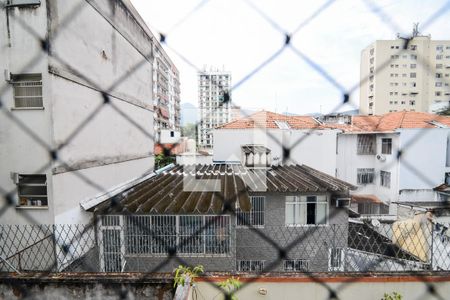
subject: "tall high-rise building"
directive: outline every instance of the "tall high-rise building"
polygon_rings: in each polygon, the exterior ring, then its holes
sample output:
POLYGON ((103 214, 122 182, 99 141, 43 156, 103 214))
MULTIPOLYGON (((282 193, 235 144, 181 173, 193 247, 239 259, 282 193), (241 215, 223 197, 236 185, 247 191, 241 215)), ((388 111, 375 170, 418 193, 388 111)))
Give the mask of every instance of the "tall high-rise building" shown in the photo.
POLYGON ((421 36, 415 27, 413 37, 407 45, 407 49, 404 49, 405 39, 399 37, 395 40, 377 40, 362 51, 361 59, 360 114, 377 115, 390 112, 403 111, 436 112, 449 106, 450 96, 449 82, 450 78, 450 41, 444 40, 431 40, 431 36, 421 36))
POLYGON ((226 71, 215 69, 208 70, 204 70, 198 73, 198 93, 199 99, 200 121, 198 127, 198 146, 204 148, 211 148, 213 144, 213 129, 216 127, 231 121, 232 114, 231 105, 231 94, 230 90, 231 86, 231 73, 226 71))
POLYGON ((161 130, 167 129, 176 131, 180 131, 180 88, 179 73, 176 67, 159 43, 155 40, 153 51, 154 55, 153 64, 153 99, 155 110, 154 117, 155 141, 160 143, 161 130))

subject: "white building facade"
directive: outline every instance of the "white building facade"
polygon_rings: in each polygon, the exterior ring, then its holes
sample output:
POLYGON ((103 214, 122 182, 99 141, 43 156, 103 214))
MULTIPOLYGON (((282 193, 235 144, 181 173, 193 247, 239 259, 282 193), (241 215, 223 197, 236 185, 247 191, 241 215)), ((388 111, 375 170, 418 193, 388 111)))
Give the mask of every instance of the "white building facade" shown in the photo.
POLYGON ((110 4, 102 1, 10 1, 10 6, 3 7, 0 25, 0 68, 5 71, 2 86, 0 118, 0 162, 1 168, 0 185, 14 202, 7 205, 7 199, 1 198, 0 207, 9 206, 0 219, 2 224, 21 224, 35 222, 46 224, 61 223, 86 223, 93 216, 80 208, 80 203, 95 197, 153 170, 154 162, 152 83, 153 59, 151 33, 128 0, 116 1, 110 4), (48 52, 42 51, 40 39, 49 39, 48 52), (51 160, 51 152, 56 160, 51 160))
POLYGON ((198 89, 199 105, 200 121, 198 127, 198 139, 197 143, 199 148, 212 148, 213 144, 213 129, 223 124, 230 122, 232 117, 231 94, 231 72, 221 71, 217 69, 207 71, 205 70, 198 73, 198 89))
POLYGON ((450 40, 432 40, 430 36, 421 36, 417 34, 409 42, 405 50, 405 39, 399 38, 392 40, 377 40, 362 51, 361 55, 360 86, 360 114, 377 115, 404 110, 424 112, 436 112, 449 106, 450 98, 450 89, 449 85, 450 75, 450 40))

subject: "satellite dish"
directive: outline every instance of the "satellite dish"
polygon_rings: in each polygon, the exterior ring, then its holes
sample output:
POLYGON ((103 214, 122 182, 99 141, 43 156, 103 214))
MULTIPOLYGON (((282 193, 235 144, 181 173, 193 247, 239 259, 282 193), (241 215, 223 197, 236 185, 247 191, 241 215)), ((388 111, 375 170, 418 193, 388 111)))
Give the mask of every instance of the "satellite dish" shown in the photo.
POLYGON ((377 227, 379 227, 381 225, 379 221, 379 220, 376 219, 372 219, 371 222, 372 226, 377 227))

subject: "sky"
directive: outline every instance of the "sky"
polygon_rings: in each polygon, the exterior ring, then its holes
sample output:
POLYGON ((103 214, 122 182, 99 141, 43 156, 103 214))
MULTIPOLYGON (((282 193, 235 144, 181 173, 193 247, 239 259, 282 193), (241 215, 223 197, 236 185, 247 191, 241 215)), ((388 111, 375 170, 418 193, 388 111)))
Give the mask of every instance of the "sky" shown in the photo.
POLYGON ((154 34, 165 33, 167 43, 164 47, 180 72, 181 90, 181 102, 189 102, 198 106, 197 85, 197 70, 209 65, 232 72, 232 85, 236 84, 283 47, 285 40, 284 32, 292 33, 323 5, 327 6, 319 15, 308 22, 292 35, 290 43, 296 50, 286 47, 277 57, 232 91, 232 101, 243 108, 254 110, 266 110, 302 114, 322 112, 327 113, 358 108, 359 98, 360 54, 363 49, 376 40, 395 39, 397 33, 407 36, 412 34, 413 23, 419 22, 419 29, 422 34, 431 34, 432 39, 450 39, 450 3, 442 0, 375 0, 376 8, 367 0, 323 0, 319 1, 251 0, 130 0, 154 34), (343 91, 350 91, 350 105, 341 105, 343 91), (257 10, 270 17, 275 24, 265 19, 257 10), (381 7, 381 16, 373 12, 381 7), (324 73, 335 81, 327 80, 324 73))

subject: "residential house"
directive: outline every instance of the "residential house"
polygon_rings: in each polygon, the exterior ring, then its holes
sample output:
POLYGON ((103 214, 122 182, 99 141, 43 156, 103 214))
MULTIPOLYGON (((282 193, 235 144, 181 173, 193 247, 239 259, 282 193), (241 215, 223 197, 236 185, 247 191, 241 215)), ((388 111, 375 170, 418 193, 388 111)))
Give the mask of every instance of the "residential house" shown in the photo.
POLYGON ((216 164, 207 165, 176 166, 148 179, 124 192, 90 208, 98 220, 97 227, 100 248, 90 254, 100 256, 100 270, 105 271, 151 271, 158 265, 158 271, 171 271, 180 264, 202 264, 207 271, 260 272, 269 268, 278 271, 324 271, 342 268, 340 256, 347 244, 349 191, 355 187, 305 165, 247 167, 240 164, 216 164), (293 245, 283 256, 279 265, 271 266, 280 256, 279 247, 285 247, 293 245), (174 253, 181 259, 166 260, 174 253))

